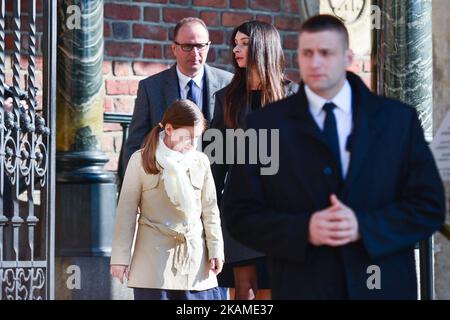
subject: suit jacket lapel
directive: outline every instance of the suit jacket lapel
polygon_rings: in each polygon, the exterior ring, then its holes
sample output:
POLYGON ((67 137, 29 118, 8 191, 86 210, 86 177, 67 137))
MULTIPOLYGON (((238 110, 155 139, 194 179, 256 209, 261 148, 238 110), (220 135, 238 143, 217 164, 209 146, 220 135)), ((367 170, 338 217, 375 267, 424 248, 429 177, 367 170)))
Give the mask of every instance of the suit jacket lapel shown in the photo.
POLYGON ((216 79, 212 74, 212 72, 209 66, 205 64, 206 84, 206 93, 207 101, 202 102, 206 104, 209 109, 209 116, 211 119, 207 119, 208 121, 212 120, 214 114, 215 96, 215 92, 216 92, 220 89, 219 84, 216 79))
POLYGON ((304 88, 304 84, 301 84, 297 94, 297 102, 295 105, 291 105, 291 116, 295 118, 299 121, 299 130, 304 134, 314 139, 328 147, 325 139, 320 129, 314 119, 309 110, 309 104, 305 92, 304 88))
POLYGON ((345 180, 342 192, 345 196, 350 189, 352 184, 360 171, 362 165, 366 160, 370 146, 372 145, 378 130, 376 115, 378 108, 370 98, 369 94, 365 94, 360 91, 358 92, 356 88, 352 86, 353 96, 354 101, 353 105, 354 111, 354 128, 352 134, 350 146, 350 164, 347 176, 345 180))
POLYGON ((180 98, 179 86, 177 73, 176 70, 176 65, 175 65, 170 68, 164 83, 164 97, 165 103, 163 103, 162 110, 164 112, 168 106, 169 106, 174 102, 180 98))

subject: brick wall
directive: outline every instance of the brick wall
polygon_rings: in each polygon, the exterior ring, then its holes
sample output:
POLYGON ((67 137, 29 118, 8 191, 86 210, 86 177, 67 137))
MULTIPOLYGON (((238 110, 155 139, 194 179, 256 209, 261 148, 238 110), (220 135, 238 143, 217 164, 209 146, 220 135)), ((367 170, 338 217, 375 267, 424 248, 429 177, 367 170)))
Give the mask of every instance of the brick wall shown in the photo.
MULTIPOLYGON (((13 83, 13 73, 12 69, 13 65, 13 61, 12 54, 14 46, 13 26, 13 1, 7 0, 9 1, 5 1, 5 80, 7 84, 12 85, 13 83)), ((42 55, 41 45, 42 41, 43 20, 42 7, 43 7, 42 0, 36 0, 36 52, 35 63, 36 67, 35 74, 36 83, 35 84, 38 90, 37 95, 37 110, 42 109, 42 55)), ((29 48, 28 27, 28 0, 21 0, 21 17, 20 21, 21 25, 21 46, 20 69, 20 86, 23 91, 27 88, 27 84, 26 84, 28 72, 28 52, 29 48)))
MULTIPOLYGON (((207 63, 220 68, 231 70, 228 42, 233 28, 244 21, 252 19, 262 20, 274 24, 280 31, 287 63, 287 73, 294 82, 299 80, 297 65, 297 31, 301 22, 297 0, 283 0, 279 1, 267 0, 139 0, 131 1, 105 0, 104 9, 104 25, 105 53, 104 70, 106 94, 104 108, 106 112, 132 113, 139 80, 168 68, 174 61, 171 49, 172 31, 177 21, 184 17, 193 16, 202 18, 208 26, 212 43, 207 63)), ((105 124, 105 133, 102 140, 102 150, 109 155, 111 160, 107 165, 108 170, 115 170, 121 145, 121 134, 119 125, 105 124)), ((351 69, 364 77, 369 84, 370 76, 370 57, 359 57, 351 69)))
MULTIPOLYGON (((104 35, 105 43, 103 69, 106 95, 104 105, 104 112, 132 113, 139 80, 170 67, 175 62, 171 49, 172 31, 177 21, 184 17, 193 16, 202 18, 208 26, 212 43, 208 57, 208 64, 231 71, 228 42, 233 28, 245 20, 256 19, 274 24, 280 32, 287 63, 287 74, 294 82, 299 80, 296 49, 297 45, 297 30, 301 24, 299 9, 297 0, 282 0, 278 1, 268 0, 104 0, 104 35)), ((117 124, 104 124, 104 134, 101 138, 103 150, 111 159, 106 166, 108 170, 116 170, 118 157, 122 141, 121 127, 117 124)), ((42 107, 42 67, 41 48, 43 19, 42 14, 42 0, 37 0, 37 35, 36 42, 38 56, 36 60, 37 68, 38 104, 42 107)), ((6 82, 12 85, 12 74, 10 53, 13 47, 12 22, 12 1, 6 1, 6 21, 5 26, 7 30, 5 37, 6 57, 6 82)), ((359 74, 369 83, 370 79, 370 56, 358 57, 351 69, 359 74)), ((24 54, 28 49, 28 40, 26 36, 27 10, 27 0, 21 0, 23 15, 21 21, 23 31, 21 45, 24 54)), ((28 65, 24 55, 21 60, 21 78, 22 88, 25 88, 24 80, 28 65)))

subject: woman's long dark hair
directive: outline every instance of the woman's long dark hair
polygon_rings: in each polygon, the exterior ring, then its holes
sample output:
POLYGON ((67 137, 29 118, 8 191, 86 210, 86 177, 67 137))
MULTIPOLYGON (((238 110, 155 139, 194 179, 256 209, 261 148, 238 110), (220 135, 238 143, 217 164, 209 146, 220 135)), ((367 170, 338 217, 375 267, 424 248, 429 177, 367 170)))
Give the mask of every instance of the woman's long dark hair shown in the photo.
POLYGON ((233 31, 230 42, 232 59, 235 71, 233 79, 229 85, 225 96, 224 107, 224 120, 227 127, 234 128, 239 128, 239 120, 242 113, 248 113, 246 109, 250 103, 251 95, 250 79, 253 69, 258 75, 260 80, 261 100, 261 106, 281 99, 286 96, 285 85, 287 81, 285 74, 285 62, 284 55, 282 50, 280 36, 276 28, 271 24, 259 21, 250 21, 242 24, 233 31), (237 32, 241 32, 249 37, 247 64, 247 68, 240 68, 234 58, 233 48, 236 46, 234 42, 237 32))
POLYGON ((204 130, 206 127, 206 121, 198 106, 190 100, 177 100, 167 108, 160 123, 153 128, 147 135, 142 145, 142 163, 144 170, 147 174, 155 174, 159 173, 156 163, 156 150, 159 140, 159 134, 166 124, 171 124, 174 129, 179 129, 177 128, 194 126, 198 124, 202 124, 204 130))

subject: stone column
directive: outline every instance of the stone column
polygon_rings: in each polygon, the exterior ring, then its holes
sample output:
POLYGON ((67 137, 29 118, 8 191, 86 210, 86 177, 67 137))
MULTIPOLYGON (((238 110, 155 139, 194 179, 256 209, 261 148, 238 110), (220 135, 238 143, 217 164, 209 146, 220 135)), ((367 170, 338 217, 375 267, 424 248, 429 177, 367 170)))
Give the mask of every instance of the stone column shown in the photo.
POLYGON ((431 141, 433 130, 432 112, 433 102, 433 72, 432 49, 432 0, 412 0, 408 1, 392 0, 375 0, 375 4, 381 8, 381 30, 375 30, 375 64, 376 70, 374 74, 377 78, 377 90, 379 94, 398 99, 412 105, 417 108, 427 139, 431 141))
MULTIPOLYGON (((374 3, 381 8, 381 23, 380 28, 374 30, 374 40, 373 55, 375 84, 379 94, 403 101, 413 106, 417 109, 427 140, 431 141, 433 133, 433 70, 432 47, 432 0, 375 0, 374 3)), ((433 239, 420 243, 420 266, 419 273, 421 286, 420 299, 434 299, 434 291, 433 239)))
POLYGON ((56 299, 108 299, 111 294, 109 271, 109 260, 116 202, 116 188, 114 175, 103 169, 108 159, 100 150, 100 136, 103 131, 103 108, 104 92, 102 68, 103 56, 103 0, 60 0, 58 4, 58 65, 57 104, 56 217, 56 272, 57 276, 56 291, 56 299))
MULTIPOLYGON (((450 30, 446 27, 450 18, 450 2, 447 0, 433 0, 433 13, 432 17, 433 29, 433 52, 434 86, 433 99, 434 105, 433 110, 434 132, 436 132, 450 107, 450 74, 447 69, 450 64, 450 30)), ((435 238, 436 245, 435 246, 435 276, 436 298, 440 300, 450 300, 450 241, 439 234, 435 238)), ((447 199, 450 198, 449 189, 450 191, 450 184, 446 182, 447 199)), ((447 212, 447 222, 450 222, 449 216, 447 212)))

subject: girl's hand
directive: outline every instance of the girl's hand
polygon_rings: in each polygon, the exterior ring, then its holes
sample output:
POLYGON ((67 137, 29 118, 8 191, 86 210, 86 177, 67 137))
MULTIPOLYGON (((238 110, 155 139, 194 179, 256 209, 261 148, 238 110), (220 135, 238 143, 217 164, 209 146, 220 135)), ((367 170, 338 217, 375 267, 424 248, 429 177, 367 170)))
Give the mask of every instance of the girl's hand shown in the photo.
POLYGON ((222 259, 215 258, 210 260, 210 268, 213 272, 216 275, 220 274, 222 270, 224 262, 222 259))
POLYGON ((110 272, 112 277, 117 278, 123 285, 124 276, 127 280, 129 277, 129 267, 125 265, 111 265, 110 272))

